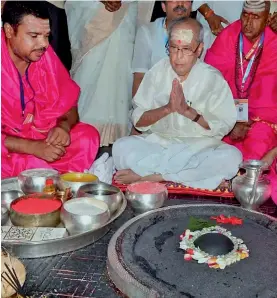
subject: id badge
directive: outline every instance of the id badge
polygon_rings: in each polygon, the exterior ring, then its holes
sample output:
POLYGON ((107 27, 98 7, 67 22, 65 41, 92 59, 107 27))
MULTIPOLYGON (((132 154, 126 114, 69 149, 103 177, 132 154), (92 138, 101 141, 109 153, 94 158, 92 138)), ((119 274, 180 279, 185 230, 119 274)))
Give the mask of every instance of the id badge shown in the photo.
POLYGON ((237 111, 237 122, 248 122, 248 99, 235 99, 235 103, 237 111))

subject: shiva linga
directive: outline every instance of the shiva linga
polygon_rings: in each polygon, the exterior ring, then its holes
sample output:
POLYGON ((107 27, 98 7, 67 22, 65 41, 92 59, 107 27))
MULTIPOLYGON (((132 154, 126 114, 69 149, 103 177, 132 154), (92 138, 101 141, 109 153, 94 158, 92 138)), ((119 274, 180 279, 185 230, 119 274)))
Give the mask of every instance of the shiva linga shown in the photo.
POLYGON ((241 169, 245 169, 246 173, 242 175, 235 177, 232 182, 232 189, 235 195, 235 196, 242 206, 244 208, 251 210, 256 210, 270 198, 271 194, 271 186, 269 180, 265 178, 264 172, 269 169, 268 165, 264 162, 259 160, 247 160, 240 165, 241 169))

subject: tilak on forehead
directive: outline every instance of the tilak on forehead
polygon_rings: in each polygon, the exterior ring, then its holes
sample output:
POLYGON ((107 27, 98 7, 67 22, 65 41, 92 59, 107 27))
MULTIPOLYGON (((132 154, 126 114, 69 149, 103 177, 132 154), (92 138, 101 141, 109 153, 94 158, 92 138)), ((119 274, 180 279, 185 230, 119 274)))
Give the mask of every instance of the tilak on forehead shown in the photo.
POLYGON ((245 0, 243 9, 247 12, 257 13, 265 11, 266 7, 266 1, 258 0, 253 0, 251 1, 246 1, 245 0))
POLYGON ((173 40, 177 40, 177 41, 179 44, 183 42, 190 43, 191 43, 192 39, 193 39, 193 35, 194 35, 192 30, 188 29, 177 29, 172 31, 171 38, 173 40))

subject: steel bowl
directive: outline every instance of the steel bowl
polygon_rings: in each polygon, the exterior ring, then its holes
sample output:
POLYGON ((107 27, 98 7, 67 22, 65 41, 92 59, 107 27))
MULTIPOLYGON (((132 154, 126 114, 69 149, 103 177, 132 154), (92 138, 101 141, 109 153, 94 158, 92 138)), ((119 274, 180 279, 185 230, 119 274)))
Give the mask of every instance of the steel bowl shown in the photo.
MULTIPOLYGON (((126 190, 125 196, 127 200, 130 204, 133 210, 137 213, 142 213, 162 207, 165 201, 168 197, 168 192, 166 187, 162 184, 159 185, 163 186, 164 190, 160 192, 151 194, 143 194, 131 191, 132 186, 135 185, 142 183, 143 182, 138 182, 129 185, 126 190)), ((147 182, 148 183, 153 183, 151 182, 146 181, 143 183, 147 182)))
POLYGON ((33 194, 20 197, 12 202, 10 206, 10 217, 12 224, 16 226, 27 227, 56 227, 60 222, 60 212, 62 204, 61 200, 57 199, 56 197, 52 195, 41 194, 37 193, 39 194, 33 194), (31 198, 40 198, 41 200, 46 199, 57 200, 61 203, 60 207, 53 211, 52 212, 36 214, 27 214, 15 211, 13 207, 17 202, 21 200, 25 200, 31 198))
POLYGON ((7 222, 9 219, 9 212, 8 208, 2 205, 1 206, 1 226, 4 226, 7 222))
POLYGON ((60 178, 59 179, 59 174, 56 170, 50 169, 45 169, 39 168, 41 169, 33 169, 24 171, 20 173, 18 177, 19 185, 22 191, 26 194, 31 194, 36 193, 43 192, 44 186, 45 188, 46 179, 52 179, 56 187, 58 186, 60 178))
POLYGON ((9 190, 7 191, 2 191, 1 194, 1 205, 10 210, 10 204, 16 199, 24 195, 23 192, 22 192, 15 190, 9 190))
POLYGON ((67 173, 60 176, 62 188, 71 188, 71 192, 75 198, 80 187, 89 183, 92 184, 98 183, 99 181, 98 177, 92 174, 87 173, 83 173, 74 172, 70 173, 67 173))
POLYGON ((108 206, 106 203, 92 198, 77 198, 66 202, 63 206, 61 212, 61 219, 64 225, 68 231, 70 235, 74 235, 97 229, 101 227, 110 220, 110 214, 108 206), (94 213, 93 209, 96 211, 94 213))
POLYGON ((123 194, 120 189, 114 186, 110 185, 106 183, 100 182, 101 183, 93 184, 87 184, 80 187, 77 193, 77 197, 91 197, 98 200, 105 202, 108 206, 111 214, 112 214, 121 206, 123 194))

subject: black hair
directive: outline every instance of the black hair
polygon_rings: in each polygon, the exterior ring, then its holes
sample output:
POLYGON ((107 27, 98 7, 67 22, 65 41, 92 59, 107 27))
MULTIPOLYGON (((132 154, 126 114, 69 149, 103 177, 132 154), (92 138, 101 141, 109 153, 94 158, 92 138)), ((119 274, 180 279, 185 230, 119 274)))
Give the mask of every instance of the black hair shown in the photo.
POLYGON ((22 21, 23 17, 28 15, 32 15, 35 17, 43 19, 49 19, 49 14, 48 9, 43 1, 6 1, 3 8, 2 17, 2 21, 3 25, 6 23, 10 24, 15 30, 22 21))

